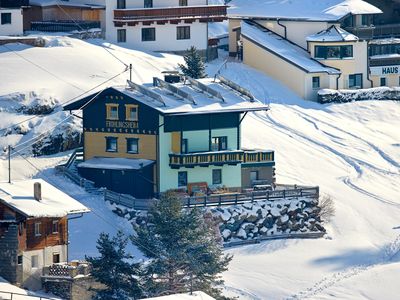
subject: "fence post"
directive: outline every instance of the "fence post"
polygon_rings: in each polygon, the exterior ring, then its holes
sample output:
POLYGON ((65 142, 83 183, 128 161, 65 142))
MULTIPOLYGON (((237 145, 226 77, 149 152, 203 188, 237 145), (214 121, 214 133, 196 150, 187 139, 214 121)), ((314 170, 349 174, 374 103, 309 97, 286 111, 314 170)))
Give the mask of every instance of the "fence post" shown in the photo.
POLYGON ((187 200, 187 207, 190 208, 190 201, 191 197, 188 197, 187 200))
POLYGON ((221 195, 219 195, 219 206, 221 206, 221 195))
POLYGON ((238 200, 238 195, 236 192, 235 199, 235 203, 237 206, 238 200))
POLYGON ((208 206, 207 205, 207 196, 204 196, 204 207, 208 206))
POLYGON ((254 191, 252 191, 251 194, 251 202, 255 201, 254 200, 254 191))
POLYGON ((266 193, 267 197, 267 201, 269 201, 269 191, 268 189, 266 193))
POLYGON ((285 194, 286 190, 283 190, 283 197, 285 200, 286 196, 286 192, 285 194))

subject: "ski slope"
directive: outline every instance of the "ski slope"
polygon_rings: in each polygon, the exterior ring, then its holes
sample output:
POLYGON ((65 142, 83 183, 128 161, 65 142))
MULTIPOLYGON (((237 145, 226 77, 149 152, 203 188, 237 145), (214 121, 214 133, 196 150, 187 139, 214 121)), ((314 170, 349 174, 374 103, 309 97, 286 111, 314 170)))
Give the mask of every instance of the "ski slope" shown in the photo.
MULTIPOLYGON (((229 249, 234 257, 229 269, 224 275, 227 295, 238 296, 242 299, 396 299, 400 291, 400 286, 396 284, 400 275, 400 237, 400 103, 388 101, 368 101, 355 103, 324 105, 301 100, 289 90, 272 79, 242 64, 231 62, 225 64, 222 58, 207 66, 211 77, 219 68, 223 75, 251 90, 259 100, 270 104, 271 110, 267 113, 247 114, 243 124, 243 147, 275 149, 277 181, 283 183, 320 185, 322 193, 330 194, 335 201, 336 215, 327 226, 328 238, 316 240, 283 240, 229 249)), ((121 71, 125 67, 118 59, 134 65, 134 80, 138 82, 151 82, 153 76, 159 76, 161 71, 174 68, 181 58, 171 55, 145 53, 104 44, 100 41, 85 42, 62 37, 49 37, 49 47, 42 48, 8 45, 14 51, 54 73, 56 77, 40 69, 6 48, 0 46, 0 96, 11 93, 32 91, 57 98, 61 103, 100 83, 121 71), (104 46, 116 56, 109 55, 104 46)), ((104 230, 113 234, 120 228, 129 231, 129 224, 116 216, 102 202, 100 196, 90 195, 54 173, 52 166, 66 159, 67 153, 43 158, 28 158, 41 172, 17 155, 13 161, 13 178, 20 179, 35 176, 43 177, 93 209, 94 213, 72 221, 70 225, 70 258, 82 258, 96 253, 95 242, 100 232, 104 230)), ((7 180, 7 161, 0 158, 0 180, 7 180)), ((7 125, 17 121, 23 116, 16 114, 7 114, 7 125)), ((107 84, 123 84, 128 76, 124 75, 107 84)), ((55 114, 38 120, 47 130, 46 118, 57 118, 55 114)), ((17 144, 21 137, 14 137, 17 144)))

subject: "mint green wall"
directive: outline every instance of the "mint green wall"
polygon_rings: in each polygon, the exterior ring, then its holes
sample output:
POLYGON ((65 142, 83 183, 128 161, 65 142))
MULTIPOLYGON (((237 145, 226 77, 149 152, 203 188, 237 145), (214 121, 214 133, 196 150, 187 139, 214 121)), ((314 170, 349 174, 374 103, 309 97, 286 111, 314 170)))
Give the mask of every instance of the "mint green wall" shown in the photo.
MULTIPOLYGON (((188 152, 196 152, 209 151, 209 134, 208 130, 203 130, 199 131, 183 131, 183 138, 188 139, 188 152)), ((237 150, 237 128, 228 128, 226 129, 215 129, 211 131, 211 137, 227 136, 228 140, 228 150, 237 150)))
MULTIPOLYGON (((210 187, 212 184, 212 169, 222 169, 222 185, 232 188, 241 187, 241 165, 232 166, 224 165, 223 167, 211 166, 207 168, 203 167, 187 168, 173 169, 169 167, 169 153, 171 153, 171 133, 164 133, 164 126, 160 127, 159 137, 160 187, 160 191, 163 192, 170 189, 174 189, 178 188, 178 171, 188 171, 188 182, 206 182, 210 187)), ((236 129, 220 129, 212 131, 214 136, 228 135, 228 147, 234 151, 236 148, 236 129)), ((184 132, 184 139, 186 136, 189 140, 189 150, 193 151, 190 147, 192 141, 194 147, 201 147, 202 142, 204 135, 203 131, 184 132), (200 141, 195 138, 202 139, 200 141)), ((208 131, 206 131, 207 135, 205 141, 207 149, 201 151, 208 151, 208 131)), ((160 124, 163 124, 163 117, 160 115, 160 124)))

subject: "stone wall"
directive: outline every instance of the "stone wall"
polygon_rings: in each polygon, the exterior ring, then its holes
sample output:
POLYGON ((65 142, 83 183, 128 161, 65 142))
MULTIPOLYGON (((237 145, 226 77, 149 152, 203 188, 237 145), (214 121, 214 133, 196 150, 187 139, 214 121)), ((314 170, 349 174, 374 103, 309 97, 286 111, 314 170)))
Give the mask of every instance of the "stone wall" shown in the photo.
POLYGON ((17 283, 17 266, 18 244, 18 226, 15 224, 10 224, 3 232, 3 233, 0 237, 0 276, 11 283, 17 283))

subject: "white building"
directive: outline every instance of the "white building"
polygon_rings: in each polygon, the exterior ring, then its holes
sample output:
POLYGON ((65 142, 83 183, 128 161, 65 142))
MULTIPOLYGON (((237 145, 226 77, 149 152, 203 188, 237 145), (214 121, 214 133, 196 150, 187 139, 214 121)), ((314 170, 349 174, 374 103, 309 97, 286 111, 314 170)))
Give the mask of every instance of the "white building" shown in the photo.
POLYGON ((170 52, 182 52, 194 45, 199 50, 206 51, 208 44, 208 22, 218 22, 223 21, 226 17, 226 5, 208 5, 208 0, 106 0, 106 39, 110 42, 119 44, 125 47, 132 47, 146 50, 170 52))
POLYGON ((7 36, 11 35, 14 36, 23 34, 23 13, 22 6, 28 4, 28 1, 20 0, 13 0, 15 1, 7 0, 0 0, 0 36, 7 36))
POLYGON ((302 98, 310 100, 316 100, 318 91, 323 88, 336 89, 346 89, 369 88, 373 85, 368 66, 368 42, 354 34, 360 28, 372 26, 373 16, 382 12, 379 9, 362 0, 293 0, 284 2, 277 0, 264 1, 252 0, 233 0, 228 11, 229 23, 229 51, 231 56, 240 55, 245 63, 264 72, 288 86, 302 98))

